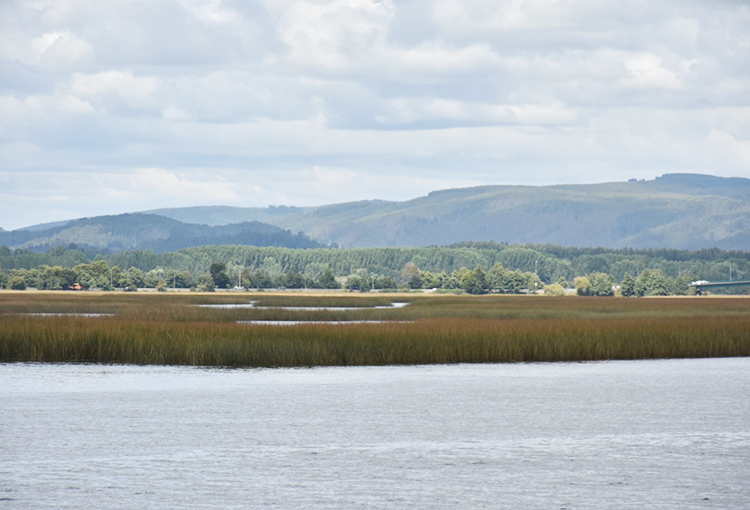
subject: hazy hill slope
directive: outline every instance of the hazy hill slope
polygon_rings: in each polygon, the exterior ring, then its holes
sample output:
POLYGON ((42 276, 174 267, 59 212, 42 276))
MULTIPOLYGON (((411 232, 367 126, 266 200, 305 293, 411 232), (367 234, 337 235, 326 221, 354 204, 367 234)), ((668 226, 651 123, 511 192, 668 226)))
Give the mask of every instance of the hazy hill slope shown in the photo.
POLYGON ((343 247, 376 247, 446 245, 466 241, 486 241, 590 247, 674 248, 691 250, 714 247, 730 250, 750 250, 750 179, 717 177, 692 174, 669 174, 654 180, 581 185, 535 186, 486 186, 438 191, 405 202, 363 201, 305 208, 291 207, 246 208, 221 206, 162 209, 146 214, 111 217, 107 226, 96 218, 30 227, 12 232, 0 232, 0 244, 19 246, 39 246, 71 242, 113 249, 148 248, 163 251, 204 244, 246 244, 303 247, 311 240, 287 232, 302 232, 325 245, 336 243, 343 247), (131 229, 126 231, 115 224, 120 220, 131 229))
MULTIPOLYGON (((267 218, 268 222, 293 231, 302 231, 324 243, 337 243, 344 247, 442 245, 469 240, 585 246, 698 249, 703 248, 750 249, 750 180, 689 174, 670 174, 650 181, 635 181, 585 185, 533 186, 488 186, 438 191, 423 197, 403 202, 365 201, 286 211, 267 218)), ((179 211, 185 214, 193 208, 186 208, 179 211)))
POLYGON ((305 208, 282 206, 272 206, 263 208, 253 207, 248 208, 227 206, 198 206, 194 207, 154 209, 142 212, 148 214, 154 214, 174 219, 181 222, 213 226, 217 226, 245 222, 262 222, 269 223, 269 221, 279 217, 297 213, 304 213, 312 208, 305 208))
POLYGON ((258 222, 246 222, 214 227, 202 225, 184 223, 158 215, 137 213, 79 219, 43 229, 33 228, 0 233, 0 245, 36 249, 46 249, 55 245, 74 243, 80 246, 116 251, 138 249, 148 249, 158 252, 165 252, 193 246, 230 244, 300 248, 320 247, 320 244, 303 235, 296 235, 275 226, 258 222))

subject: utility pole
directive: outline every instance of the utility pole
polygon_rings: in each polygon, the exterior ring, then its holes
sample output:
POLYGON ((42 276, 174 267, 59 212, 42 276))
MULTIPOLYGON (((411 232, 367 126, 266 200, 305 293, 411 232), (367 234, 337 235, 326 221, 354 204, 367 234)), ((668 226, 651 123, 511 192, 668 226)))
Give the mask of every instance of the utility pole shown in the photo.
POLYGON ((243 262, 241 267, 240 265, 238 276, 238 287, 242 288, 241 281, 241 276, 242 270, 243 270, 246 263, 247 255, 247 254, 246 250, 243 254, 243 262))

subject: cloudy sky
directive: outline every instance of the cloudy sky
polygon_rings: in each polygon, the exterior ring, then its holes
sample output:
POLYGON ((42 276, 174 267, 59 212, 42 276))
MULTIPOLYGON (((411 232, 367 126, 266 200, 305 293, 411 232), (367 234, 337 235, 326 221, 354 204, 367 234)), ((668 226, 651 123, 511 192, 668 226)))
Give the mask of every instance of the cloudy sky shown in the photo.
POLYGON ((438 189, 486 184, 587 183, 652 177, 675 171, 750 178, 750 4, 743 0, 87 0, 0 0, 0 227, 11 229, 42 222, 163 207, 220 204, 239 206, 310 205, 365 199, 404 200, 438 189))

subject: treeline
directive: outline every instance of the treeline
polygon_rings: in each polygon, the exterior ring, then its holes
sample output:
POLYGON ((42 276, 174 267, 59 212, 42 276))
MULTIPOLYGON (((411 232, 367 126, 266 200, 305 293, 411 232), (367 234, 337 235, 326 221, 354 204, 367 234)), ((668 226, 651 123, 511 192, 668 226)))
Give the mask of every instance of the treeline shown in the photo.
POLYGON ((0 287, 25 286, 47 289, 66 288, 76 283, 85 288, 109 288, 168 287, 205 289, 238 286, 254 288, 336 288, 344 286, 353 290, 408 288, 455 289, 473 293, 496 292, 525 292, 545 288, 550 295, 574 286, 581 294, 606 295, 619 285, 624 295, 661 295, 686 293, 689 282, 696 280, 724 281, 750 279, 750 253, 715 250, 695 251, 570 248, 542 245, 509 245, 494 243, 463 243, 444 247, 406 248, 304 249, 230 245, 189 248, 169 253, 136 250, 114 254, 91 253, 73 245, 56 247, 43 254, 0 247, 0 287))

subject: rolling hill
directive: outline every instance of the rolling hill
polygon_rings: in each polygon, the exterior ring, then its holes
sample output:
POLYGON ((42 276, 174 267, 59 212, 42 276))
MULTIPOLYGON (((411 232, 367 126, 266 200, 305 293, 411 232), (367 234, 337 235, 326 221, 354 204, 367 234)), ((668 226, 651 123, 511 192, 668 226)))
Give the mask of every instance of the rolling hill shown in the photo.
POLYGON ((194 246, 232 244, 262 246, 279 246, 293 248, 309 248, 323 246, 302 234, 295 234, 278 227, 255 221, 234 223, 221 226, 213 226, 185 223, 160 215, 137 213, 109 216, 102 216, 31 227, 10 232, 0 231, 0 244, 16 248, 28 248, 34 250, 44 250, 57 245, 74 243, 83 248, 91 248, 112 251, 147 249, 157 252, 166 252, 194 246))
POLYGON ((405 202, 364 201, 307 208, 281 207, 262 208, 194 207, 156 210, 150 212, 175 219, 226 225, 241 220, 262 220, 281 228, 300 231, 325 244, 336 243, 343 247, 375 247, 444 245, 464 241, 490 241, 514 243, 558 244, 562 246, 702 249, 710 247, 747 250, 750 246, 750 180, 693 174, 668 174, 653 180, 580 185, 534 186, 487 186, 439 191, 405 202))
POLYGON ((0 230, 0 245, 38 249, 73 242, 80 245, 112 250, 149 249, 161 252, 208 244, 249 244, 261 246, 311 247, 335 244, 344 247, 380 247, 446 245, 467 241, 548 244, 567 246, 619 248, 652 248, 749 250, 750 246, 750 179, 718 177, 694 174, 668 174, 652 180, 576 185, 536 186, 487 186, 436 191, 425 196, 402 202, 371 200, 312 207, 280 207, 250 208, 219 206, 174 208, 37 225, 10 232, 0 230))

